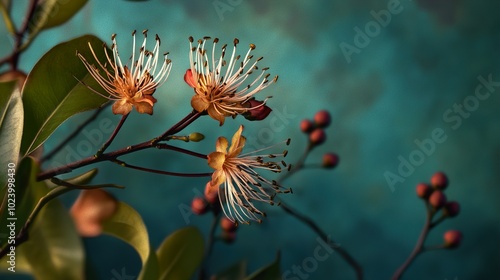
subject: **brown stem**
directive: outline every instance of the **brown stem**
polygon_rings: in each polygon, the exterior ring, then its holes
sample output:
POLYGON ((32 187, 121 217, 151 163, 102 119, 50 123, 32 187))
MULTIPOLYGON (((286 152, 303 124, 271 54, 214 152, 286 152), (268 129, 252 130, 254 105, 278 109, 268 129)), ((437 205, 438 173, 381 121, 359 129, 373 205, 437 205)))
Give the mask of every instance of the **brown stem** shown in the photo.
POLYGON ((43 172, 37 175, 37 181, 45 180, 60 174, 68 173, 75 169, 92 164, 105 161, 110 161, 115 160, 119 157, 124 155, 142 150, 154 147, 160 146, 163 144, 157 144, 162 137, 166 137, 172 134, 179 132, 188 125, 198 118, 201 114, 196 112, 192 112, 186 117, 166 131, 163 135, 152 140, 146 141, 141 143, 116 150, 112 152, 104 153, 98 156, 91 156, 78 161, 43 172))
POLYGON ((207 240, 207 246, 205 252, 204 257, 202 261, 202 265, 200 270, 198 280, 203 280, 207 278, 207 273, 206 264, 212 252, 213 246, 215 242, 215 231, 217 227, 217 225, 220 219, 220 214, 216 214, 214 213, 213 219, 210 227, 209 234, 207 240))
POLYGON ((129 168, 146 172, 154 173, 158 174, 174 176, 183 177, 208 177, 212 175, 212 173, 182 173, 166 171, 142 167, 129 164, 123 161, 115 159, 116 160, 110 160, 113 162, 123 167, 129 168))
POLYGON ((208 159, 207 155, 199 153, 185 149, 178 147, 173 146, 166 144, 158 144, 157 143, 156 148, 160 149, 171 150, 182 153, 197 157, 204 159, 208 159))
POLYGON ((280 181, 283 181, 294 174, 300 170, 304 167, 305 160, 306 160, 309 154, 314 147, 314 146, 310 141, 306 149, 297 162, 289 171, 283 174, 283 176, 281 176, 280 181))
POLYGON ((404 272, 414 260, 423 250, 423 245, 430 229, 431 222, 433 215, 433 214, 429 209, 429 207, 426 201, 427 214, 425 223, 418 240, 414 248, 414 249, 407 259, 397 270, 394 274, 392 278, 392 280, 396 280, 400 279, 404 272))
POLYGON ((363 279, 363 269, 353 257, 342 247, 339 244, 335 243, 332 244, 332 241, 325 232, 323 232, 319 226, 312 220, 308 217, 302 214, 291 208, 282 202, 281 201, 280 207, 285 211, 298 219, 307 225, 311 228, 322 238, 325 243, 330 245, 331 248, 335 251, 355 270, 357 278, 359 280, 363 279))
POLYGON ((103 152, 107 149, 114 139, 120 130, 127 118, 128 118, 129 114, 124 114, 126 115, 123 115, 118 124, 114 130, 110 137, 97 152, 95 156, 96 157, 98 157, 103 154, 103 152))
POLYGON ((58 145, 50 152, 41 158, 40 162, 43 162, 50 159, 57 153, 75 137, 90 123, 96 119, 98 115, 102 112, 104 108, 107 108, 107 106, 105 106, 98 108, 86 121, 81 124, 68 136, 58 145))
POLYGON ((17 31, 15 41, 14 50, 12 54, 11 55, 10 61, 11 67, 12 70, 16 70, 18 66, 19 56, 21 52, 21 48, 25 34, 28 30, 30 22, 33 16, 38 3, 38 0, 31 0, 25 17, 20 29, 20 30, 17 31))

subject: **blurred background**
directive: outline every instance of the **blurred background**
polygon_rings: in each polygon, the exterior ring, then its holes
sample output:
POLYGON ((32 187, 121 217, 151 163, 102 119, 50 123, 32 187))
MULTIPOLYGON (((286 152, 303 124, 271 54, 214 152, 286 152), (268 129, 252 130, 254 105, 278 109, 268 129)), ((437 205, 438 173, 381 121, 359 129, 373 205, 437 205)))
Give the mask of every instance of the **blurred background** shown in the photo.
MULTIPOLYGON (((56 44, 86 34, 93 34, 108 42, 114 32, 123 58, 130 52, 132 30, 150 29, 150 35, 157 33, 162 39, 162 51, 169 51, 173 66, 169 79, 154 95, 158 100, 153 117, 133 113, 111 147, 116 149, 154 137, 185 116, 191 109, 189 102, 193 92, 182 79, 189 62, 188 37, 218 37, 222 43, 231 43, 235 37, 240 38, 239 53, 245 53, 250 42, 256 45, 255 56, 265 56, 259 66, 269 66, 271 75, 279 75, 279 81, 261 93, 259 97, 274 96, 268 103, 274 112, 263 122, 250 122, 241 117, 230 119, 220 128, 215 120, 205 117, 191 125, 185 132, 199 131, 207 136, 203 142, 178 145, 203 153, 213 152, 217 136, 231 137, 240 124, 244 124, 249 141, 247 151, 292 138, 288 159, 291 164, 300 157, 308 141, 299 129, 299 122, 324 108, 332 113, 332 125, 327 129, 328 141, 313 151, 306 162, 319 163, 324 152, 337 152, 340 156, 340 165, 334 170, 307 169, 294 175, 284 185, 293 188, 294 194, 279 196, 288 204, 317 222, 328 235, 352 254, 364 267, 366 279, 388 279, 410 254, 425 220, 425 206, 415 193, 415 184, 427 182, 435 171, 445 171, 449 178, 448 199, 459 201, 462 211, 458 217, 448 220, 432 230, 426 244, 440 244, 445 230, 456 229, 463 231, 464 239, 459 249, 433 251, 419 256, 406 273, 406 279, 500 279, 500 192, 498 188, 500 160, 500 112, 500 43, 498 5, 491 1, 451 0, 290 1, 238 0, 190 1, 156 0, 135 2, 118 0, 90 2, 67 24, 42 33, 20 60, 22 70, 28 72, 42 55, 56 44), (416 143, 431 139, 434 130, 442 131, 444 141, 434 142, 434 149, 424 154, 416 143), (412 167, 407 172, 399 170, 406 160, 412 167)), ((153 246, 157 247, 168 234, 186 225, 195 226, 207 235, 212 216, 185 215, 193 197, 201 193, 207 180, 203 178, 175 178, 126 170, 110 163, 102 163, 95 183, 113 182, 127 187, 123 190, 111 190, 117 198, 133 206, 144 218, 153 246)), ((240 260, 248 260, 249 272, 272 262, 278 250, 282 254, 281 267, 283 272, 301 265, 305 259, 314 255, 318 236, 309 228, 277 207, 263 206, 268 215, 262 224, 241 225, 234 244, 216 243, 209 264, 210 273, 216 273, 240 260)), ((91 266, 100 279, 117 279, 114 273, 125 269, 127 275, 136 276, 140 270, 140 259, 134 250, 119 240, 106 236, 84 240, 91 266)), ((171 171, 211 172, 205 161, 164 151, 142 151, 125 157, 127 162, 171 171)), ((304 279, 354 279, 354 271, 334 252, 304 279)), ((93 154, 80 143, 91 140, 83 134, 65 148, 46 168, 93 154)), ((85 113, 69 120, 56 131, 44 147, 49 151, 89 114, 85 113)), ((0 56, 8 55, 12 41, 1 25, 0 56)), ((86 131, 98 129, 100 121, 108 119, 117 124, 119 118, 107 110, 86 131)), ((21 22, 27 1, 15 1, 14 10, 21 22)), ((62 198, 68 207, 75 198, 76 194, 69 194, 62 198)))

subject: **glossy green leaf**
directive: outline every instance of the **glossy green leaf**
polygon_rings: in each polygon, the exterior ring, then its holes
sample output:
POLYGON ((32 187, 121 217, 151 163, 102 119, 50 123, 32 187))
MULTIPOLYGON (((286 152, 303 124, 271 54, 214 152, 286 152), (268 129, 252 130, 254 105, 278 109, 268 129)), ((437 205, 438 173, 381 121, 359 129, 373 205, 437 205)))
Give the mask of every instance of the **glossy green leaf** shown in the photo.
POLYGON ((215 280, 241 280, 245 279, 246 275, 247 265, 246 261, 240 261, 231 266, 224 271, 215 276, 215 280))
POLYGON ((63 24, 76 14, 87 2, 87 0, 45 0, 38 6, 33 17, 34 21, 31 23, 35 24, 34 28, 41 26, 42 30, 63 24))
POLYGON ((278 252, 276 259, 270 264, 260 269, 253 273, 244 280, 281 280, 282 278, 280 266, 280 253, 278 252))
POLYGON ((135 249, 141 258, 143 266, 138 279, 143 279, 147 280, 152 279, 158 279, 158 260, 154 251, 149 242, 149 237, 146 228, 140 215, 130 206, 122 202, 120 202, 116 213, 109 219, 103 223, 103 233, 117 237, 127 243, 135 249))
MULTIPOLYGON (((37 279, 45 280, 60 279, 84 279, 84 254, 82 242, 67 211, 57 199, 52 199, 43 207, 35 218, 29 230, 28 241, 17 246, 16 249, 16 268, 20 271, 28 271, 37 279)), ((19 215, 26 211, 30 213, 35 206, 43 197, 49 193, 49 188, 42 182, 37 182, 36 179, 39 169, 36 162, 30 157, 23 159, 19 167, 19 174, 29 173, 25 181, 19 179, 19 186, 21 187, 28 181, 27 190, 18 207, 16 207, 16 227, 20 230, 26 219, 20 219, 19 215)), ((6 257, 0 261, 6 263, 6 257)))
POLYGON ((16 85, 15 81, 11 82, 5 83, 0 83, 0 168, 0 189, 6 185, 9 173, 8 167, 17 164, 19 156, 20 143, 22 135, 23 121, 23 109, 22 102, 19 90, 15 89, 16 85))
POLYGON ((23 155, 28 154, 38 147, 53 133, 55 129, 67 119, 77 113, 98 108, 108 100, 94 93, 79 81, 83 82, 95 90, 104 92, 98 84, 90 75, 76 54, 77 50, 90 61, 94 61, 88 44, 91 44, 99 60, 104 62, 105 56, 102 41, 93 35, 86 35, 56 46, 43 56, 30 73, 23 89, 24 118, 25 122, 20 150, 23 155))
POLYGON ((21 49, 25 49, 42 30, 60 25, 67 21, 72 17, 86 4, 87 0, 43 0, 45 1, 40 1, 35 10, 34 14, 29 23, 28 35, 21 49))
POLYGON ((187 227, 176 231, 167 237, 160 246, 157 251, 158 257, 158 261, 160 265, 160 277, 157 279, 190 279, 201 263, 203 259, 204 251, 204 243, 203 236, 197 228, 193 227, 187 227))

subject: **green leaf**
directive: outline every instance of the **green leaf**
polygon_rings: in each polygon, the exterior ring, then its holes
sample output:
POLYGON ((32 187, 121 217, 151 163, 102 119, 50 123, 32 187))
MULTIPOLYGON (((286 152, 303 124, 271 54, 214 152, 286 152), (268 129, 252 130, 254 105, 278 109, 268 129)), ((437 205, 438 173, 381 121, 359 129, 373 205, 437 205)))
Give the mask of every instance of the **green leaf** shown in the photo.
POLYGON ((246 261, 241 261, 234 264, 222 272, 217 275, 214 280, 241 280, 245 279, 247 267, 247 265, 246 261))
POLYGON ((46 0, 41 2, 36 9, 33 18, 37 22, 31 22, 35 25, 31 28, 40 28, 45 29, 57 26, 63 24, 76 14, 87 2, 87 0, 46 0))
POLYGON ((260 269, 253 273, 244 280, 281 280, 282 278, 280 266, 280 253, 278 252, 276 259, 270 264, 260 269))
POLYGON ((197 228, 193 227, 187 227, 176 231, 167 237, 160 246, 157 251, 158 257, 158 261, 160 265, 160 274, 158 279, 190 279, 201 263, 204 255, 204 243, 203 236, 197 228))
POLYGON ((122 202, 120 202, 116 213, 109 219, 103 223, 103 233, 114 236, 124 241, 133 247, 138 253, 142 261, 143 267, 138 279, 143 279, 147 280, 152 279, 158 279, 158 260, 154 251, 149 242, 149 237, 146 228, 140 215, 130 206, 122 202))
POLYGON ((40 0, 28 25, 28 38, 26 38, 25 42, 21 48, 25 49, 42 30, 57 26, 62 24, 69 20, 72 17, 86 4, 87 0, 46 0, 41 2, 40 0))
MULTIPOLYGON (((17 246, 15 251, 16 255, 16 270, 29 272, 37 279, 41 280, 64 279, 84 279, 84 255, 82 242, 67 211, 57 199, 52 199, 44 206, 38 214, 29 230, 28 241, 17 246)), ((16 209, 16 228, 20 229, 27 219, 21 219, 17 215, 28 209, 30 213, 37 203, 49 192, 49 188, 42 182, 37 182, 36 179, 39 169, 36 163, 33 159, 28 157, 21 162, 19 168, 19 174, 25 175, 29 173, 27 177, 28 189, 21 202, 16 209)), ((9 257, 8 255, 0 261, 3 264, 9 257)), ((25 182, 19 179, 19 186, 22 187, 25 182)))
POLYGON ((93 58, 88 44, 91 44, 99 60, 104 62, 105 56, 102 41, 93 35, 86 35, 67 42, 59 44, 46 53, 34 67, 28 77, 23 90, 24 118, 25 122, 21 147, 22 156, 28 154, 41 145, 54 131, 57 127, 74 114, 100 107, 108 100, 94 93, 79 81, 83 82, 95 90, 103 92, 102 88, 90 75, 81 61, 76 55, 77 50, 88 59, 93 58))
POLYGON ((16 165, 18 162, 21 137, 22 137, 23 123, 23 106, 19 90, 15 89, 16 85, 15 81, 12 82, 0 83, 0 189, 4 187, 7 183, 8 175, 15 172, 8 173, 8 169, 9 165, 16 165))

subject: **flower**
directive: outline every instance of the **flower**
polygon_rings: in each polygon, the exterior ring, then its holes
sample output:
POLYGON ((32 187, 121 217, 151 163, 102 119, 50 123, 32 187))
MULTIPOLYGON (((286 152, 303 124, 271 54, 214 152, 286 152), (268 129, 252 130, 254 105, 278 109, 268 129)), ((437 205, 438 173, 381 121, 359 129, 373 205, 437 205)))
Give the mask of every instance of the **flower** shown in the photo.
MULTIPOLYGON (((227 139, 223 137, 219 137, 216 143, 216 151, 208 154, 208 163, 215 171, 210 182, 212 188, 217 188, 219 193, 219 198, 225 215, 232 221, 238 220, 239 222, 248 223, 247 219, 261 221, 256 214, 265 216, 265 213, 257 209, 254 205, 253 201, 261 201, 274 205, 273 200, 276 194, 281 192, 286 193, 291 192, 291 189, 285 189, 273 180, 271 181, 266 179, 257 173, 257 169, 268 170, 277 173, 281 172, 282 168, 280 164, 284 167, 290 169, 291 165, 287 165, 284 161, 278 162, 265 162, 263 158, 275 158, 281 156, 286 156, 287 150, 280 154, 256 155, 257 151, 246 154, 241 154, 246 141, 245 137, 241 135, 244 126, 240 126, 232 139, 231 145, 228 150, 228 143, 227 139), (224 200, 227 206, 222 205, 224 200)), ((287 146, 290 140, 286 140, 287 146)))
POLYGON ((123 65, 118 53, 118 46, 116 40, 116 34, 113 34, 111 38, 113 43, 111 47, 113 54, 113 60, 109 57, 106 45, 104 48, 107 60, 104 64, 99 61, 90 43, 89 46, 92 53, 100 68, 89 63, 81 53, 77 54, 91 75, 103 88, 109 95, 104 94, 92 89, 92 91, 110 100, 115 100, 112 109, 114 114, 126 115, 131 111, 133 106, 140 113, 153 114, 153 106, 157 100, 152 96, 158 87, 165 82, 168 77, 171 67, 171 60, 167 58, 168 53, 164 53, 164 59, 163 64, 156 74, 159 56, 160 38, 156 34, 156 43, 153 52, 146 50, 147 30, 143 30, 144 40, 140 48, 137 60, 135 60, 135 30, 132 34, 133 38, 133 51, 130 66, 123 65), (111 70, 107 69, 108 63, 111 70), (100 73, 101 69, 104 74, 100 73))
POLYGON ((205 112, 214 119, 219 121, 221 126, 227 116, 235 117, 240 114, 262 107, 269 97, 264 100, 263 104, 253 105, 246 104, 253 96, 273 83, 277 81, 278 75, 271 80, 267 80, 270 75, 265 72, 270 68, 263 68, 260 74, 247 84, 243 85, 246 79, 258 69, 257 64, 262 58, 258 58, 252 62, 253 56, 249 53, 255 49, 255 45, 251 44, 247 53, 240 62, 240 55, 236 55, 236 50, 239 39, 234 39, 234 48, 228 63, 225 59, 226 49, 227 45, 223 45, 220 56, 216 61, 215 49, 219 39, 215 37, 210 58, 205 48, 205 42, 211 38, 208 37, 198 40, 198 47, 193 47, 193 37, 190 37, 190 67, 186 72, 184 76, 185 82, 194 89, 195 93, 191 100, 192 107, 198 112, 205 112))

